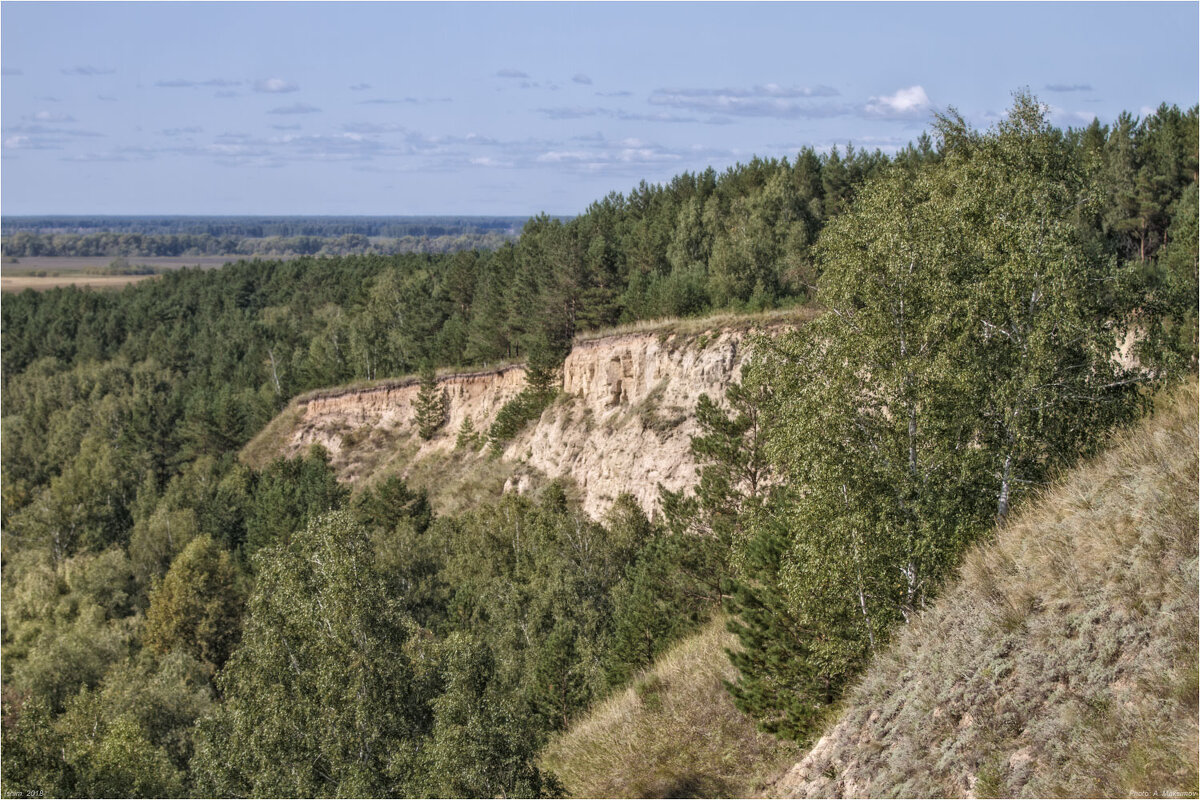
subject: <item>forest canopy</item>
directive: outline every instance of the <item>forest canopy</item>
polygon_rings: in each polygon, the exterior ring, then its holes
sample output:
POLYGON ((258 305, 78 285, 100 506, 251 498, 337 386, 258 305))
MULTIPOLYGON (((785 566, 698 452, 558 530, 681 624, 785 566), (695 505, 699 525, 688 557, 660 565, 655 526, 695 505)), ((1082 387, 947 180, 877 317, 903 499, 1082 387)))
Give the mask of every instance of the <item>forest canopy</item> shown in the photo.
MULTIPOLYGON (((1196 369, 1198 110, 1163 106, 1151 115, 1063 131, 1049 125, 1036 99, 1019 94, 1006 120, 981 133, 952 114, 894 157, 849 147, 704 171, 602 198, 574 219, 532 218, 514 242, 444 254, 366 254, 232 263, 218 270, 181 270, 110 293, 65 288, 6 297, 2 313, 3 780, 5 789, 69 796, 266 795, 555 796, 565 788, 535 760, 542 743, 723 608, 742 641, 734 700, 769 731, 804 741, 891 632, 930 602, 964 550, 1039 486, 1145 408, 1156 387, 1196 369), (824 310, 812 325, 759 345, 741 384, 699 404, 693 451, 703 465, 693 490, 663 496, 664 513, 651 520, 630 498, 619 498, 603 520, 588 519, 559 484, 439 517, 424 494, 395 476, 355 490, 338 483, 321 449, 252 470, 236 452, 298 393, 321 387, 423 371, 427 433, 444 419, 431 371, 527 359, 531 381, 511 426, 536 418, 557 389, 557 370, 578 333, 636 320, 803 305, 824 310), (1128 333, 1137 341, 1135 364, 1115 358, 1128 333)), ((87 237, 310 236, 311 231, 276 227, 176 231, 168 220, 139 232, 8 233, 15 237, 87 237)), ((397 234, 328 228, 337 237, 397 234)))

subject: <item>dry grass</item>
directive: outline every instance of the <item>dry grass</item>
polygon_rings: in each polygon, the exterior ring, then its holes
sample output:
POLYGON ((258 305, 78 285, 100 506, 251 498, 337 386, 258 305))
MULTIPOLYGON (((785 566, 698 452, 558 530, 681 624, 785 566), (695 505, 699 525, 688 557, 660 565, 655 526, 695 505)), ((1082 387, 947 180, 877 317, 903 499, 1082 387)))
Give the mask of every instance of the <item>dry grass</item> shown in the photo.
POLYGON ((735 638, 725 630, 723 619, 719 619, 670 650, 625 690, 615 694, 546 746, 540 763, 562 779, 570 795, 578 797, 627 797, 746 796, 758 790, 765 778, 796 757, 798 748, 756 731, 753 722, 735 708, 722 682, 735 676, 724 649, 734 646, 735 638))
POLYGON ((709 332, 760 329, 801 324, 813 320, 820 312, 815 306, 796 306, 753 313, 737 313, 727 312, 701 317, 672 317, 638 321, 617 326, 576 333, 575 344, 618 336, 641 334, 696 336, 709 332))
POLYGON ((3 275, 0 279, 0 292, 18 292, 30 289, 41 291, 72 285, 100 290, 119 289, 131 284, 158 277, 154 275, 92 275, 81 273, 66 273, 55 276, 3 275))
POLYGON ((262 469, 275 459, 283 455, 286 443, 302 418, 303 410, 300 403, 293 400, 244 446, 239 454, 239 460, 254 469, 262 469))
POLYGON ((395 455, 380 467, 366 473, 355 485, 356 492, 373 485, 393 475, 401 475, 411 489, 425 489, 435 512, 440 515, 458 515, 484 503, 499 500, 508 481, 521 482, 525 492, 536 491, 549 481, 544 474, 527 465, 490 456, 485 449, 472 450, 460 448, 448 452, 434 451, 416 459, 415 446, 395 449, 395 455))
POLYGON ((1198 644, 1197 389, 1194 381, 1165 397, 1154 417, 1118 436, 1103 455, 1073 471, 990 542, 967 554, 959 580, 873 664, 862 682, 846 699, 846 712, 804 760, 774 788, 779 794, 805 796, 1196 796, 1198 789, 1198 644))

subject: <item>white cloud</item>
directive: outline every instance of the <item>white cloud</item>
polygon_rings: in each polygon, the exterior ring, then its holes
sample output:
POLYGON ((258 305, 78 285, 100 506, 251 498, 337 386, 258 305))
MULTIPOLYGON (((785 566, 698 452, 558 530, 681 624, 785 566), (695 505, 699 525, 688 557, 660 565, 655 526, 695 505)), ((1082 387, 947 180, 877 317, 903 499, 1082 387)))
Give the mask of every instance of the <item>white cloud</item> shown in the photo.
POLYGON ((919 84, 911 87, 900 89, 893 94, 870 98, 863 110, 867 115, 895 118, 911 118, 924 116, 931 110, 932 104, 925 90, 919 84))
POLYGON ((3 148, 7 150, 57 150, 62 149, 59 141, 51 137, 20 135, 7 136, 3 141, 3 148))
POLYGON ((254 82, 254 91, 262 93, 287 93, 296 91, 300 88, 296 83, 279 78, 270 78, 254 82))
POLYGON ((76 121, 71 115, 59 112, 52 112, 43 110, 35 113, 32 118, 37 122, 58 123, 67 123, 76 121))

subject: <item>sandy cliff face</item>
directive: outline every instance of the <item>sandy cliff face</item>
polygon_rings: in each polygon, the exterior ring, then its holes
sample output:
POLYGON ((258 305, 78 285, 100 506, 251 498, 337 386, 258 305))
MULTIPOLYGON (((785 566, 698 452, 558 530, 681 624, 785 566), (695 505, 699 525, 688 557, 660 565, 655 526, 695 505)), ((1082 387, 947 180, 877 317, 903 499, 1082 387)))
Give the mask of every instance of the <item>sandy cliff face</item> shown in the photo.
MULTIPOLYGON (((579 487, 585 511, 598 518, 621 492, 631 492, 651 514, 658 509, 658 483, 674 491, 694 484, 696 465, 690 454, 690 438, 698 429, 692 415, 698 398, 705 393, 716 399, 740 376, 746 332, 729 331, 697 336, 626 334, 578 344, 565 361, 562 372, 562 396, 505 448, 502 458, 552 477, 568 477, 579 487)), ((327 448, 341 480, 358 481, 390 461, 403 459, 402 475, 416 462, 453 451, 462 422, 469 418, 476 431, 486 432, 504 403, 516 396, 524 385, 524 368, 515 366, 494 371, 446 376, 438 380, 448 399, 448 422, 431 441, 423 442, 416 434, 414 403, 419 389, 414 380, 367 389, 320 393, 298 404, 295 424, 284 436, 284 452, 290 456, 318 443, 327 448)), ((523 492, 529 484, 526 479, 515 479, 509 487, 523 492)))

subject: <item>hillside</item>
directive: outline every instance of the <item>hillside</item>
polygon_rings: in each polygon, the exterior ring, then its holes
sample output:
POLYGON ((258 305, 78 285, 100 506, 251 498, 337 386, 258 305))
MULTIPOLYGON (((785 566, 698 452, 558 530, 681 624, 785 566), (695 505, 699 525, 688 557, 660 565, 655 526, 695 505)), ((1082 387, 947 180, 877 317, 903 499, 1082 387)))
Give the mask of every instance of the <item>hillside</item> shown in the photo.
POLYGON ((776 782, 770 793, 783 797, 875 796, 1195 796, 1197 792, 1197 392, 1195 383, 1170 395, 1152 418, 1120 436, 1104 455, 1070 473, 991 542, 968 553, 958 581, 892 644, 845 700, 844 712, 808 754, 776 782))
POLYGON ((824 735, 801 760, 772 781, 763 779, 797 748, 757 731, 749 718, 736 710, 722 683, 736 675, 724 653, 737 643, 719 621, 675 646, 629 686, 596 707, 545 748, 540 762, 560 776, 571 796, 852 796, 1167 796, 1194 796, 1197 788, 1197 391, 1194 385, 1171 394, 1152 418, 1120 436, 1102 456, 1073 471, 989 543, 970 551, 956 583, 876 660, 824 735))
POLYGON ((702 393, 718 399, 740 375, 747 338, 757 330, 795 325, 812 313, 801 311, 762 316, 679 322, 578 340, 561 369, 561 394, 539 419, 510 441, 496 460, 479 441, 470 447, 459 447, 457 434, 468 419, 475 432, 485 433, 502 407, 524 388, 525 368, 518 364, 481 372, 444 374, 437 380, 448 401, 447 422, 429 442, 418 437, 414 405, 420 386, 416 378, 308 393, 296 399, 243 450, 243 461, 259 467, 276 456, 300 454, 317 443, 328 451, 340 481, 356 484, 397 472, 415 486, 427 489, 439 511, 452 510, 505 489, 528 490, 548 479, 567 479, 587 513, 597 519, 623 491, 631 493, 648 513, 658 509, 658 484, 675 491, 694 484, 696 464, 690 449, 691 437, 699 431, 692 414, 702 393))
POLYGON ((676 645, 626 688, 603 702, 565 732, 552 740, 543 753, 542 764, 561 778, 570 797, 613 797, 746 796, 758 790, 771 773, 796 755, 797 746, 756 730, 752 720, 737 710, 723 684, 736 676, 724 650, 737 646, 735 638, 725 630, 724 618, 717 618, 704 629, 676 645))

